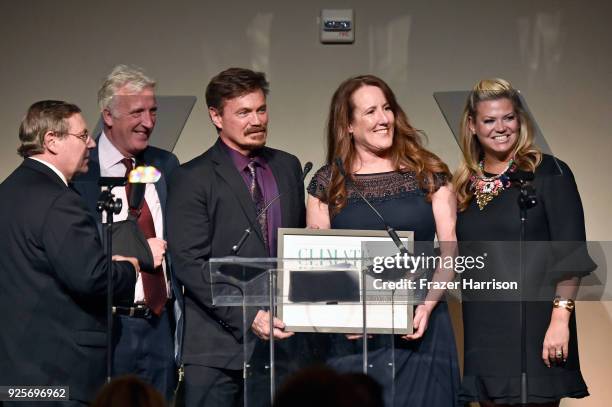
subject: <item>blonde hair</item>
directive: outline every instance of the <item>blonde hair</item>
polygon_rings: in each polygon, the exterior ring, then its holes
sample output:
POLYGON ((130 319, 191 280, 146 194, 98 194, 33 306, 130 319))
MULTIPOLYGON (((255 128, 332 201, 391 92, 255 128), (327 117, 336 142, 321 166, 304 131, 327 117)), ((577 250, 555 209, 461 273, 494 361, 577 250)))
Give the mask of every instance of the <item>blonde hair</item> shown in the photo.
POLYGON ((491 100, 508 99, 512 104, 515 113, 518 117, 520 126, 518 138, 512 152, 515 163, 521 170, 533 172, 540 163, 542 158, 540 150, 534 143, 534 135, 533 124, 522 104, 518 92, 508 81, 499 78, 485 79, 478 82, 468 96, 461 121, 460 130, 460 144, 463 155, 463 159, 453 178, 453 185, 458 197, 458 211, 464 211, 469 205, 473 197, 470 179, 473 174, 482 176, 482 172, 478 165, 484 154, 482 147, 475 134, 471 131, 469 126, 470 120, 476 120, 478 102, 491 100))

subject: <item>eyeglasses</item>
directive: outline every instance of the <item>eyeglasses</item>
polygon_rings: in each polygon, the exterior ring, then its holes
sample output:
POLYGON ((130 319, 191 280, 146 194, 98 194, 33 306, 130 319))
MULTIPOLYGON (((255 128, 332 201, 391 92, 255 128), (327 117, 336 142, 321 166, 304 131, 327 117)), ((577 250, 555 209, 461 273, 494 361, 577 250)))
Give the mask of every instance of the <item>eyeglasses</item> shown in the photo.
POLYGON ((84 132, 80 134, 69 133, 65 133, 65 134, 77 137, 78 138, 82 141, 87 144, 88 141, 90 136, 89 135, 88 130, 84 130, 84 132))

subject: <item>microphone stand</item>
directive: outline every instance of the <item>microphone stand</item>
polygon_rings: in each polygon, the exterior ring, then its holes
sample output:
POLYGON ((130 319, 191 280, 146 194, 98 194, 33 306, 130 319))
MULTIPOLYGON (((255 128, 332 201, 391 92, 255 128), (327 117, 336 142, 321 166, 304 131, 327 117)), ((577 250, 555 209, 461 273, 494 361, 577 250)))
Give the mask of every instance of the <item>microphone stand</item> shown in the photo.
MULTIPOLYGON (((245 230, 243 234, 239 240, 236 244, 232 246, 231 250, 232 256, 237 256, 240 250, 246 241, 249 236, 252 232, 252 226, 248 226, 245 230)), ((269 207, 281 197, 284 194, 281 192, 269 201, 260 211, 256 216, 255 220, 258 221, 261 216, 266 213, 269 207)), ((302 182, 303 183, 307 174, 309 173, 313 166, 312 162, 307 162, 304 167, 301 178, 302 182)))
POLYGON ((112 371, 112 331, 113 319, 112 315, 113 299, 113 286, 112 269, 113 265, 112 256, 112 236, 113 216, 120 213, 122 208, 122 200, 119 198, 115 198, 111 191, 114 186, 125 185, 127 179, 119 177, 104 177, 99 179, 99 185, 108 188, 101 192, 96 205, 97 212, 106 214, 106 222, 104 226, 103 241, 103 246, 106 258, 107 268, 107 305, 106 309, 107 325, 106 352, 107 350, 106 379, 107 384, 111 381, 112 371))
MULTIPOLYGON (((250 226, 245 229, 243 234, 237 243, 233 247, 232 245, 231 251, 232 255, 237 256, 240 250, 246 241, 249 236, 252 232, 252 227, 250 226)), ((258 221, 260 217, 264 214, 271 205, 281 197, 282 193, 280 193, 268 202, 265 206, 256 216, 255 220, 258 221)))
POLYGON ((380 220, 384 228, 387 232, 398 249, 402 254, 409 254, 408 250, 401 241, 395 229, 387 224, 383 217, 356 186, 350 177, 348 177, 345 170, 342 161, 339 157, 335 159, 335 163, 341 175, 345 178, 346 182, 351 184, 353 188, 357 193, 360 197, 370 208, 377 216, 380 220))
MULTIPOLYGON (((520 248, 519 252, 520 264, 520 272, 521 286, 525 287, 525 268, 524 247, 526 240, 526 226, 528 209, 532 208, 537 205, 537 200, 534 187, 529 182, 534 178, 532 173, 524 175, 520 174, 513 174, 513 183, 519 187, 519 195, 517 201, 520 211, 520 248)), ((527 371, 526 340, 526 331, 527 325, 526 320, 527 308, 522 294, 521 297, 520 317, 521 325, 521 390, 520 394, 521 400, 521 405, 525 406, 528 404, 527 399, 527 386, 528 382, 527 371)), ((524 289, 522 288, 522 292, 524 295, 524 289)))

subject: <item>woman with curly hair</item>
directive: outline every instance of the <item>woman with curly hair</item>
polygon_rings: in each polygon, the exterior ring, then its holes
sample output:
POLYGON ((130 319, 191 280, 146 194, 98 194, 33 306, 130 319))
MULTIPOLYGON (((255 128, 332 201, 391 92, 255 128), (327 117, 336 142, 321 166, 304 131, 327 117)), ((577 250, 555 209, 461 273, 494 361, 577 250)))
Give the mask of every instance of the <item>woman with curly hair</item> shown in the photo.
MULTIPOLYGON (((418 131, 411 125, 388 85, 379 78, 369 74, 351 78, 343 82, 335 92, 332 98, 327 126, 327 164, 317 171, 308 187, 307 224, 311 227, 318 228, 382 230, 384 226, 361 199, 357 191, 363 193, 374 205, 390 226, 398 230, 414 231, 415 241, 423 241, 430 245, 436 235, 439 241, 455 242, 456 198, 447 182, 450 178, 448 167, 435 155, 424 148, 418 131)), ((456 402, 459 385, 459 376, 455 342, 446 304, 440 300, 440 293, 431 292, 414 310, 413 333, 390 341, 380 334, 368 341, 368 374, 383 383, 386 404, 400 406, 454 406, 456 402), (393 357, 394 372, 390 372, 389 365, 393 357)), ((361 364, 358 355, 362 346, 361 340, 356 336, 339 336, 332 341, 332 353, 336 356, 327 362, 339 370, 360 370, 361 364)))

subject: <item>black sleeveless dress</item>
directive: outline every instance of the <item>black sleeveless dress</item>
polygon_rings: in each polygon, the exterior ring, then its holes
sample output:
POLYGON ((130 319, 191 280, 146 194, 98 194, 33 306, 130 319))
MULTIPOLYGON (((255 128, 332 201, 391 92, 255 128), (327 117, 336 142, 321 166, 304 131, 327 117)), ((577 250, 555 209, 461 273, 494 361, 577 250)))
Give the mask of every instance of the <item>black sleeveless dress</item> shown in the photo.
MULTIPOLYGON (((383 385, 386 406, 445 407, 457 405, 460 377, 455 342, 446 302, 439 302, 431 314, 426 332, 420 340, 407 341, 396 335, 375 335, 368 343, 368 374, 383 385), (395 371, 388 367, 394 358, 395 371)), ((415 231, 415 241, 432 242, 435 236, 435 223, 431 205, 425 198, 426 193, 420 189, 413 172, 395 172, 355 175, 355 184, 382 215, 388 224, 398 230, 415 231)), ((348 198, 347 205, 335 216, 330 215, 332 229, 352 229, 379 230, 383 229, 380 221, 359 197, 350 184, 347 187, 348 198)), ((334 335, 331 341, 331 356, 328 360, 329 365, 340 371, 361 371, 362 340, 347 340, 344 335, 334 335)), ((308 186, 308 193, 324 202, 331 177, 330 166, 326 165, 319 169, 308 186)), ((442 184, 447 181, 439 176, 435 182, 442 184)))

